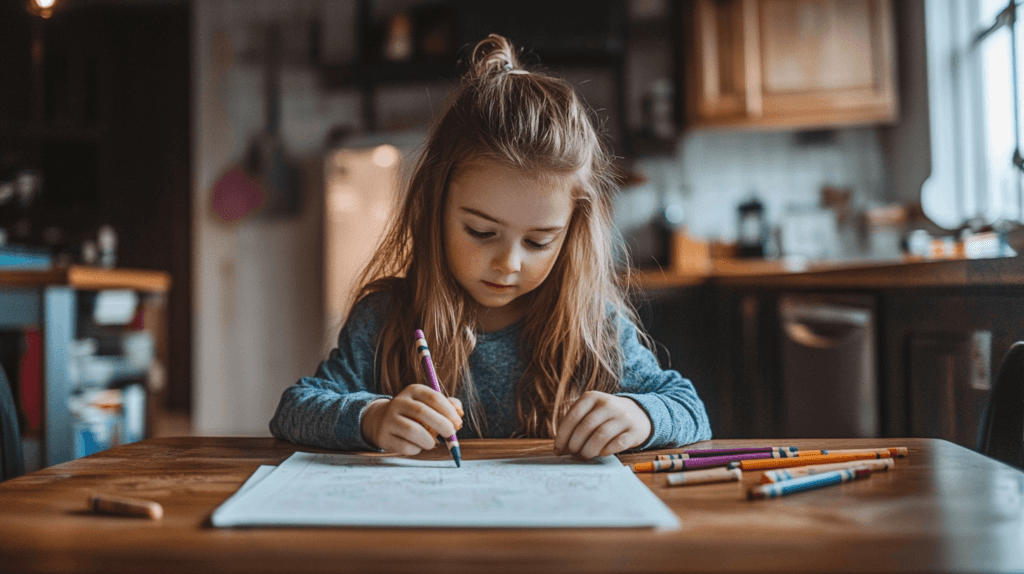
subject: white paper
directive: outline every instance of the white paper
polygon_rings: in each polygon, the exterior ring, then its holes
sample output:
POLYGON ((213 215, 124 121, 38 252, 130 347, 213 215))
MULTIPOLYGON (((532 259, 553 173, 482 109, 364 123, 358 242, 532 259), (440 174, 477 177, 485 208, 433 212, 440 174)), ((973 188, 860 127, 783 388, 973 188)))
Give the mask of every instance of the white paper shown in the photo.
POLYGON ((213 526, 344 526, 415 527, 636 527, 679 528, 676 515, 627 468, 611 455, 587 462, 561 457, 545 457, 472 461, 463 461, 460 469, 450 461, 425 461, 397 458, 297 452, 261 480, 254 474, 245 485, 214 512, 211 518, 213 526))

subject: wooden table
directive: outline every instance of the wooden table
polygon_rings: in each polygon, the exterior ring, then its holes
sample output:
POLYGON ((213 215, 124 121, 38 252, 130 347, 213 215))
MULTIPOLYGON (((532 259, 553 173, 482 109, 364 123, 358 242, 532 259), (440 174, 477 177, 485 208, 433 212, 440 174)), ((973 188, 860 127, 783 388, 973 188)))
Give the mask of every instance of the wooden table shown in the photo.
MULTIPOLYGON (((677 532, 655 533, 648 529, 483 529, 475 530, 315 528, 217 529, 209 525, 210 514, 261 464, 278 464, 296 450, 320 451, 270 439, 196 437, 155 439, 123 446, 43 470, 0 484, 0 572, 215 572, 402 571, 425 573, 661 572, 988 571, 1024 570, 1024 473, 951 443, 932 439, 784 441, 802 447, 848 448, 907 445, 911 456, 896 461, 896 468, 865 480, 777 499, 749 502, 744 492, 759 481, 760 472, 745 472, 743 482, 666 488, 664 474, 641 475, 641 479, 678 514, 684 527, 677 532), (85 512, 86 495, 94 490, 160 501, 166 514, 162 520, 101 516, 85 512)), ((550 440, 471 440, 461 443, 465 459, 551 454, 550 440)), ((651 460, 653 453, 620 456, 624 462, 651 460)), ((740 441, 718 440, 700 444, 705 447, 736 446, 740 441)), ((768 441, 742 441, 746 444, 773 444, 768 441)), ((447 455, 436 451, 424 458, 447 455)))

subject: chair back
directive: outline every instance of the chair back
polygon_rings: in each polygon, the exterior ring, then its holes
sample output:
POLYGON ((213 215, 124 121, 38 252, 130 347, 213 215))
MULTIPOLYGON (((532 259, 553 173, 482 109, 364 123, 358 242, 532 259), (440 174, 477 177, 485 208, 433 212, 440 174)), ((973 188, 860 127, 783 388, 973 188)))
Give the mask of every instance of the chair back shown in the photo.
POLYGON ((1001 363, 991 389, 981 423, 977 450, 986 455, 1018 468, 1024 469, 1024 341, 1018 341, 1011 346, 1001 363))
POLYGON ((23 452, 18 417, 12 391, 6 375, 2 367, 0 367, 0 481, 18 477, 25 473, 23 452))

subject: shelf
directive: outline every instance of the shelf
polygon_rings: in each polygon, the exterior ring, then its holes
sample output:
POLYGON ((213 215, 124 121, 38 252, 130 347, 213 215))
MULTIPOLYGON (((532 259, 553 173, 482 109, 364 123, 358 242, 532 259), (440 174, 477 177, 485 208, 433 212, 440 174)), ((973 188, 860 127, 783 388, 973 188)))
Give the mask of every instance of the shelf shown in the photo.
POLYGON ((158 271, 120 268, 108 269, 85 266, 74 265, 69 267, 44 270, 22 270, 0 271, 0 287, 42 287, 54 285, 65 285, 79 289, 93 290, 112 289, 133 289, 141 291, 160 293, 170 290, 171 280, 169 274, 158 271))

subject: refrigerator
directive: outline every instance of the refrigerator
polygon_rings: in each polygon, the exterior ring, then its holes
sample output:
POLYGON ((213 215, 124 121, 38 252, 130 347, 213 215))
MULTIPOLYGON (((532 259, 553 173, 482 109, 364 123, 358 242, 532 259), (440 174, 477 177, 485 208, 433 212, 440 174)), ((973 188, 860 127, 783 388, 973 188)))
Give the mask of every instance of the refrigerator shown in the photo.
POLYGON ((406 184, 427 136, 424 130, 359 134, 346 137, 326 151, 324 159, 324 252, 326 336, 325 346, 333 346, 334 339, 348 312, 356 292, 358 279, 382 239, 388 224, 392 221, 406 184))

